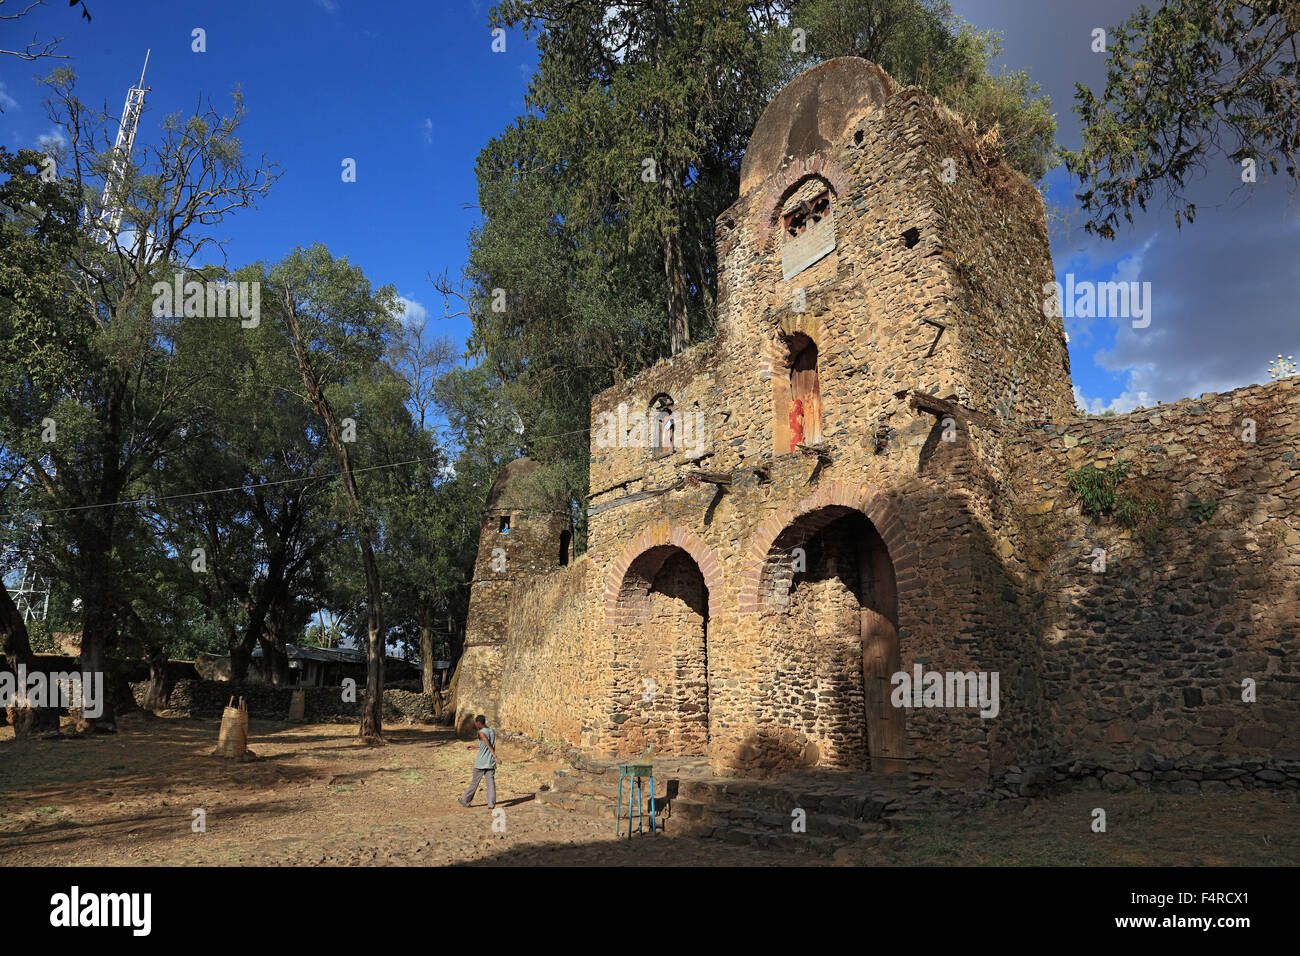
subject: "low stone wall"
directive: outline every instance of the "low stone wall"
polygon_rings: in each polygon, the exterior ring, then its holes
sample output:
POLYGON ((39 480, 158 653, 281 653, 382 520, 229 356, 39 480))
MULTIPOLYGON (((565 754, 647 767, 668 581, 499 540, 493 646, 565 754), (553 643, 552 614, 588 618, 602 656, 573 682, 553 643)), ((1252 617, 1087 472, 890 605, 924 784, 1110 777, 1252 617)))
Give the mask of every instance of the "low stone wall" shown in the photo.
POLYGON ((1115 792, 1133 789, 1140 785, 1148 785, 1178 793, 1265 789, 1300 790, 1300 760, 1272 759, 1259 761, 1228 760, 1206 763, 1194 758, 1175 759, 1156 755, 1144 755, 1136 758, 1105 761, 1077 760, 1050 765, 1024 767, 1014 766, 993 780, 992 789, 995 794, 1004 798, 1037 797, 1070 786, 1115 792))
MULTIPOLYGON (((274 686, 258 682, 233 683, 203 680, 182 680, 173 685, 169 709, 173 714, 195 718, 220 718, 231 698, 244 698, 251 719, 287 721, 294 688, 274 686)), ((305 688, 305 717, 308 722, 359 722, 364 692, 359 689, 356 702, 345 702, 340 687, 305 688)), ((427 695, 409 690, 386 688, 384 694, 384 720, 438 723, 438 703, 427 695)), ((130 685, 138 702, 142 700, 148 682, 138 682, 130 685)))

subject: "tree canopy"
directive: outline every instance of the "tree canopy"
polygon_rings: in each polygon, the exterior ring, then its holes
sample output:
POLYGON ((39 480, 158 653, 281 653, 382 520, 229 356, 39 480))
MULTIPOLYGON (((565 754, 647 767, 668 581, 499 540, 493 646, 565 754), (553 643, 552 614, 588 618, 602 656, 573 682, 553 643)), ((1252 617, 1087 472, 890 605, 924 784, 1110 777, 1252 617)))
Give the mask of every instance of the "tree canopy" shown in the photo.
POLYGON ((788 80, 821 60, 848 54, 872 58, 902 82, 917 84, 969 115, 983 132, 996 127, 1008 161, 1036 180, 1053 164, 1055 124, 1049 103, 1025 73, 992 73, 998 37, 971 29, 936 0, 763 0, 691 0, 613 5, 586 0, 506 0, 491 11, 491 23, 523 28, 535 36, 540 55, 523 114, 481 151, 476 166, 481 223, 471 236, 463 295, 473 329, 470 348, 501 384, 506 402, 519 414, 525 451, 544 465, 539 478, 580 506, 587 489, 590 399, 606 387, 712 334, 716 318, 715 219, 738 197, 740 164, 751 132, 764 107, 788 80))
POLYGON ((1134 207, 1145 211, 1149 201, 1160 200, 1172 207, 1176 226, 1195 221, 1196 205, 1186 194, 1189 177, 1222 162, 1233 182, 1250 183, 1265 172, 1284 171, 1294 184, 1298 180, 1297 153, 1300 149, 1300 7, 1292 0, 1171 0, 1154 10, 1142 7, 1122 25, 1106 33, 1107 81, 1100 95, 1077 84, 1075 110, 1083 122, 1082 147, 1065 153, 1066 167, 1085 188, 1077 195, 1088 217, 1086 230, 1103 238, 1115 238, 1120 218, 1132 224, 1134 207))

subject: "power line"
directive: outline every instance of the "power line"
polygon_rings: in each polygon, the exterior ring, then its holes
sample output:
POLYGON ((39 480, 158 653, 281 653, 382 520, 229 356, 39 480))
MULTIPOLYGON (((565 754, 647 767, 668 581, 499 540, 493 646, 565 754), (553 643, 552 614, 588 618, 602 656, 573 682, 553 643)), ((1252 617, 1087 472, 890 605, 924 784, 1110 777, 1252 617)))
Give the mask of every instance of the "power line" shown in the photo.
MULTIPOLYGON (((24 515, 42 516, 113 507, 150 504, 236 491, 252 490, 309 481, 339 477, 342 471, 327 472, 271 481, 209 489, 157 497, 153 496, 53 509, 24 512, 24 515)), ((354 474, 424 462, 444 460, 444 456, 428 456, 409 460, 351 469, 354 474)), ((16 516, 18 512, 0 513, 0 517, 16 516)))

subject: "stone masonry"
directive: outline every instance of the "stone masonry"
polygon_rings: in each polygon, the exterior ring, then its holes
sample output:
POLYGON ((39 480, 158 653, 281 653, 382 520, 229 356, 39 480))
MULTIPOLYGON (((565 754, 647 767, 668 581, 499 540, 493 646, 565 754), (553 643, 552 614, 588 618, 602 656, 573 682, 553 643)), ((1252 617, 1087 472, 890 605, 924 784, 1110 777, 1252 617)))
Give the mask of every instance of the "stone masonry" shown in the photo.
POLYGON ((806 72, 781 91, 757 123, 741 171, 740 198, 717 219, 719 319, 716 336, 598 395, 592 405, 588 551, 571 564, 559 561, 568 516, 517 511, 508 536, 499 531, 504 502, 531 462, 506 471, 486 514, 459 683, 458 718, 481 710, 504 729, 565 742, 601 758, 655 753, 705 757, 718 773, 757 775, 804 768, 901 771, 917 786, 982 786, 1069 760, 1215 762, 1295 755, 1300 709, 1300 537, 1299 382, 1292 380, 1110 418, 1076 417, 1063 324, 1043 303, 1054 274, 1039 193, 948 109, 863 60, 841 57, 806 72), (985 717, 975 706, 900 706, 895 675, 920 671, 998 676, 998 711, 985 717), (1139 522, 1085 513, 1068 477, 1085 464, 1111 468, 1128 462, 1117 490, 1140 505, 1139 522), (505 538, 505 571, 490 563, 505 538))

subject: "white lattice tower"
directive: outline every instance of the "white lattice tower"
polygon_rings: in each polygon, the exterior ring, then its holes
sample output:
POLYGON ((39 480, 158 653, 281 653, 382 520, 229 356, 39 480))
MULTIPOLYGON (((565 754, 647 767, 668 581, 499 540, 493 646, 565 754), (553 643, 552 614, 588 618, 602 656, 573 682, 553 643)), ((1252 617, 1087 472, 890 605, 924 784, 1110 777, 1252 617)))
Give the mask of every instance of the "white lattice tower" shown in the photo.
MULTIPOLYGON (((33 620, 43 620, 47 617, 50 595, 48 585, 42 587, 42 581, 27 559, 11 544, 6 547, 0 559, 0 574, 6 581, 14 578, 6 572, 15 557, 21 561, 14 567, 17 583, 15 587, 4 584, 24 622, 33 620)), ((11 530, 14 525, 11 519, 11 530)))
POLYGON ((97 233, 100 242, 105 242, 110 232, 115 235, 120 225, 123 212, 123 181, 143 109, 145 97, 150 88, 143 85, 150 51, 147 52, 139 83, 128 90, 123 112, 101 200, 101 211, 97 233))

